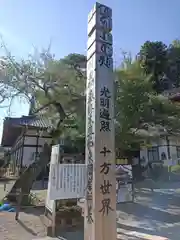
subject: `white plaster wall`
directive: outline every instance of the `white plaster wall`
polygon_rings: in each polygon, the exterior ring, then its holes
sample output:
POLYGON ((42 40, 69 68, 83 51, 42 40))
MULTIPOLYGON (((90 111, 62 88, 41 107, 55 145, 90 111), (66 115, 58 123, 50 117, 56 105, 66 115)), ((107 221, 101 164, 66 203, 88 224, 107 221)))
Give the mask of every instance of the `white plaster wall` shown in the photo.
MULTIPOLYGON (((177 151, 176 147, 179 146, 180 146, 180 138, 174 137, 169 137, 169 143, 170 153, 170 157, 172 160, 176 160, 177 158, 177 151)), ((168 149, 167 142, 165 138, 163 138, 158 140, 156 141, 158 142, 152 142, 151 145, 154 146, 159 146, 159 158, 161 161, 162 153, 166 153, 165 154, 168 161, 168 149)), ((146 148, 144 148, 140 150, 140 158, 141 158, 145 157, 144 158, 148 160, 145 162, 149 161, 148 156, 148 149, 146 148)))
MULTIPOLYGON (((35 145, 36 143, 36 137, 31 136, 33 137, 29 137, 25 136, 24 143, 26 145, 35 145)), ((37 135, 37 130, 27 130, 25 135, 37 135)))
MULTIPOLYGON (((161 159, 161 155, 164 151, 167 157, 167 147, 165 145, 165 140, 163 139, 157 139, 157 142, 153 141, 149 144, 147 144, 153 147, 155 147, 159 146, 158 153, 159 153, 158 157, 159 155, 159 159, 161 159)), ((145 162, 144 164, 147 164, 149 160, 148 155, 148 149, 150 149, 150 147, 146 148, 144 148, 140 150, 140 158, 142 159, 144 157, 146 161, 145 162)))
POLYGON ((39 138, 39 145, 45 146, 43 145, 46 143, 50 144, 52 140, 51 138, 46 138, 42 137, 44 138, 40 137, 39 138))
POLYGON ((170 153, 171 159, 175 160, 176 158, 177 160, 177 150, 176 146, 170 146, 170 153))
POLYGON ((38 138, 34 137, 29 137, 25 136, 24 143, 24 145, 36 145, 36 139, 38 138))
MULTIPOLYGON (((34 147, 24 147, 23 156, 23 163, 22 163, 24 166, 28 166, 33 163, 33 162, 35 159, 33 153, 36 153, 36 146, 32 146, 34 147)), ((44 144, 46 143, 44 142, 51 143, 51 138, 45 138, 39 137, 38 141, 38 145, 42 145, 40 146, 38 146, 38 153, 40 154, 42 152, 44 144)), ((25 137, 25 143, 23 144, 36 145, 37 141, 36 137, 25 137)), ((27 134, 29 135, 33 135, 37 132, 35 131, 31 131, 30 129, 27 134)))
MULTIPOLYGON (((37 135, 37 130, 29 129, 26 131, 26 134, 31 135, 37 135)), ((50 136, 48 132, 46 131, 39 131, 40 134, 38 135, 48 137, 50 136)))
POLYGON ((140 150, 140 159, 144 159, 143 158, 145 159, 144 165, 146 165, 148 161, 148 159, 147 148, 144 148, 140 150))
POLYGON ((21 163, 22 151, 23 147, 21 146, 22 147, 18 148, 17 153, 17 165, 19 165, 20 167, 21 163))
POLYGON ((167 143, 166 139, 160 139, 159 142, 159 160, 162 160, 162 153, 165 153, 166 157, 167 160, 168 158, 168 152, 167 143))
MULTIPOLYGON (((51 138, 49 138, 49 134, 45 131, 40 133, 42 134, 39 137, 38 141, 38 145, 40 145, 44 146, 45 142, 49 143, 51 142, 51 138), (45 138, 46 137, 48 138, 45 138)), ((29 137, 26 136, 25 139, 25 143, 23 144, 35 145, 37 140, 37 138, 35 136, 29 137)), ((37 135, 37 130, 29 130, 25 133, 28 135, 37 135)))
MULTIPOLYGON (((33 147, 23 147, 23 154, 22 165, 25 166, 29 166, 34 161, 33 157, 33 153, 37 152, 36 151, 36 147, 35 146, 33 147)), ((13 147, 12 146, 12 150, 14 150, 18 148, 18 150, 14 152, 11 156, 11 160, 12 159, 14 163, 20 164, 21 162, 21 157, 19 153, 18 155, 18 151, 21 151, 21 147, 23 144, 23 132, 17 139, 13 147)), ((42 134, 40 135, 38 145, 41 145, 42 147, 38 147, 38 152, 41 153, 44 145, 46 143, 44 142, 51 143, 51 138, 48 138, 49 136, 49 134, 45 131, 40 133, 42 134), (41 136, 47 136, 47 138, 46 138, 42 137, 41 136)), ((24 140, 24 144, 27 145, 36 145, 37 141, 37 139, 35 136, 29 137, 25 136, 24 140)), ((29 129, 26 132, 27 135, 37 135, 37 130, 29 129)))
POLYGON ((31 135, 36 135, 37 134, 37 130, 29 129, 26 131, 26 134, 31 135))
POLYGON ((12 154, 11 155, 11 163, 12 161, 14 165, 20 165, 21 161, 21 157, 20 152, 22 148, 23 142, 23 133, 21 133, 16 140, 16 141, 12 147, 11 150, 12 154))
POLYGON ((23 152, 23 158, 22 165, 24 166, 28 166, 33 163, 34 159, 32 158, 33 156, 33 152, 36 152, 36 148, 34 147, 24 147, 23 152))
POLYGON ((173 160, 177 160, 177 146, 180 146, 180 143, 178 138, 177 137, 175 138, 171 137, 170 140, 170 151, 171 159, 173 160))
POLYGON ((48 132, 47 131, 43 131, 41 134, 41 136, 48 137, 50 136, 48 132))

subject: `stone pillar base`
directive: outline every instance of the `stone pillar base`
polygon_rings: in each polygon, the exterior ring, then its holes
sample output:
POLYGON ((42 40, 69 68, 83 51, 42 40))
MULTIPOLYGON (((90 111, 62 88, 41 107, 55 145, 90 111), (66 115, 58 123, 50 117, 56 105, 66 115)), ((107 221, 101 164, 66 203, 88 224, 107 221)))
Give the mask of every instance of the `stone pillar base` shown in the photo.
MULTIPOLYGON (((81 229, 83 228, 84 220, 84 219, 81 214, 81 210, 78 206, 74 206, 70 207, 64 206, 64 207, 59 209, 56 214, 56 232, 72 231, 74 230, 81 229)), ((46 209, 46 213, 43 220, 44 225, 47 227, 47 236, 52 236, 52 213, 50 212, 46 209)))

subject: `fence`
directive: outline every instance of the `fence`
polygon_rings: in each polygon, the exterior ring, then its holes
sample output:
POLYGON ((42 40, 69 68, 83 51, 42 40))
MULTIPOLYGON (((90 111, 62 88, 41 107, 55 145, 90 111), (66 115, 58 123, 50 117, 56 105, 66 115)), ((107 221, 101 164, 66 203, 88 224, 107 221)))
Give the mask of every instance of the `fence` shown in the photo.
MULTIPOLYGON (((20 166, 15 167, 10 165, 7 167, 1 167, 0 170, 0 178, 16 178, 22 174, 28 167, 19 167, 20 166)), ((31 171, 32 173, 35 172, 37 167, 35 166, 31 167, 30 165, 29 168, 31 168, 31 171)))
POLYGON ((15 178, 13 177, 17 178, 19 176, 20 172, 20 168, 18 167, 14 168, 16 167, 11 167, 5 168, 1 167, 3 168, 0 168, 0 178, 15 178))

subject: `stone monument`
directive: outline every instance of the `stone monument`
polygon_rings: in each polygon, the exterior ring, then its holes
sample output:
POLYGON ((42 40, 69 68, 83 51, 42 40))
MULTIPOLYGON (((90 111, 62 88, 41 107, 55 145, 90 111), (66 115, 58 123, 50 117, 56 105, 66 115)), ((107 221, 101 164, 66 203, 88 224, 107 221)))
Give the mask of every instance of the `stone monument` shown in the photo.
POLYGON ((115 134, 114 129, 114 96, 113 89, 114 85, 113 76, 113 62, 112 33, 112 11, 109 7, 96 3, 88 17, 88 28, 87 73, 86 102, 86 162, 88 175, 84 209, 84 240, 113 240, 117 239, 116 226, 116 189, 115 166, 115 147, 114 138, 115 134))

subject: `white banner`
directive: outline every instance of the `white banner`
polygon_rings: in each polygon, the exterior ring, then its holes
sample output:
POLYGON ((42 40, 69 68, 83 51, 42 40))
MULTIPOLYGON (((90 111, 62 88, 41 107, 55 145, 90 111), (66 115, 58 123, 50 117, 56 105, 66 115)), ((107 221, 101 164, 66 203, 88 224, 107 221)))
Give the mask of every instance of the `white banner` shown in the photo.
POLYGON ((48 188, 49 192, 49 198, 50 200, 71 199, 76 198, 80 198, 84 197, 85 194, 87 174, 86 173, 86 165, 84 164, 54 164, 50 165, 50 171, 48 188))

